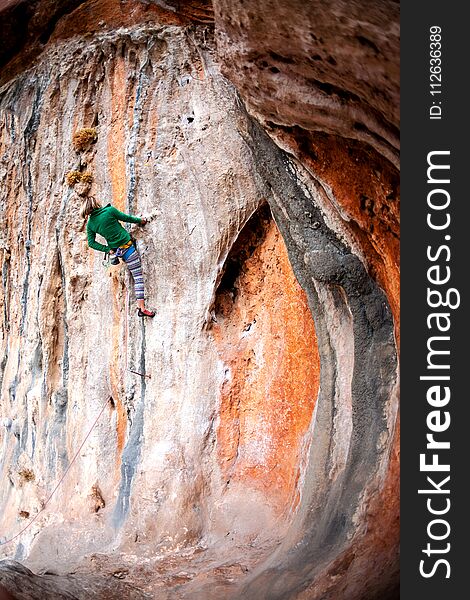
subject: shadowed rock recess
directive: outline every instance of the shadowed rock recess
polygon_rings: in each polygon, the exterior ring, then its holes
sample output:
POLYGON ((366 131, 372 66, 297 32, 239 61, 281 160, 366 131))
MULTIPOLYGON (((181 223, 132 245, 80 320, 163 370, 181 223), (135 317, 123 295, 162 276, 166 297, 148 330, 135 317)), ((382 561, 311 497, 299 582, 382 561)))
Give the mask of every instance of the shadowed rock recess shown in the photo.
POLYGON ((393 600, 398 597, 399 481, 398 410, 399 232, 398 2, 341 1, 143 0, 1 0, 0 151, 1 198, 0 375, 0 598, 32 599, 287 600, 393 600), (144 228, 130 227, 142 256, 148 305, 157 311, 154 319, 143 321, 136 316, 134 291, 125 266, 105 266, 102 255, 88 248, 79 210, 79 185, 69 186, 66 176, 75 171, 92 179, 91 193, 103 202, 150 220, 144 228), (74 134, 85 127, 94 130, 89 143, 73 144, 74 134))

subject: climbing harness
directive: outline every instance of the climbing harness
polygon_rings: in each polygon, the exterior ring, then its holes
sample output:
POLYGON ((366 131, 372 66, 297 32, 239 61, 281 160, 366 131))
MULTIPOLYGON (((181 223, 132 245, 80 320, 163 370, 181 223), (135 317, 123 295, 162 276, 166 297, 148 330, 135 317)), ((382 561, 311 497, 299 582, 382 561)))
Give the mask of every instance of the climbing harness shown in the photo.
POLYGON ((117 250, 121 249, 124 250, 125 250, 129 248, 134 244, 134 240, 132 239, 131 239, 125 244, 120 246, 117 250))
POLYGON ((4 541, 0 540, 0 546, 2 546, 10 543, 16 539, 30 527, 44 511, 46 507, 64 480, 73 465, 86 442, 100 418, 106 406, 110 401, 109 397, 104 403, 95 420, 92 426, 85 437, 59 481, 51 493, 43 504, 42 508, 39 511, 16 535, 4 541))
POLYGON ((115 249, 113 253, 105 253, 104 257, 103 264, 107 269, 112 265, 114 266, 120 264, 120 259, 125 260, 133 251, 135 247, 135 242, 132 238, 130 241, 125 244, 115 249))

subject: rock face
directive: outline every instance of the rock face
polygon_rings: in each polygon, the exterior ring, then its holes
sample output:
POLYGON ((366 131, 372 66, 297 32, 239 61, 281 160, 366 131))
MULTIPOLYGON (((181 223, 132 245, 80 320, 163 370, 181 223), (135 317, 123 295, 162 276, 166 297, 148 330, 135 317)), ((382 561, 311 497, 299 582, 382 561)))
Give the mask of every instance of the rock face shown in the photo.
POLYGON ((214 4, 219 54, 226 73, 247 100, 250 107, 273 123, 299 127, 308 131, 322 131, 365 142, 397 165, 399 143, 399 2, 383 0, 371 3, 366 0, 327 0, 323 2, 304 2, 297 0, 288 3, 269 0, 253 3, 242 0, 216 0, 214 4))
MULTIPOLYGON (((0 556, 0 585, 16 598, 321 599, 397 598, 398 536, 397 329, 398 325, 397 20, 393 1, 369 12, 366 36, 361 3, 289 3, 197 2, 95 0, 53 3, 37 1, 21 29, 5 44, 0 95, 1 257, 1 417, 0 556), (155 319, 142 321, 136 316, 132 283, 125 267, 102 265, 103 256, 87 247, 79 194, 90 188, 95 197, 128 213, 149 217, 145 228, 131 227, 142 257, 148 304, 158 310, 155 319), (82 182, 69 187, 73 171, 82 182)), ((13 26, 25 3, 12 1, 0 6, 13 26)))

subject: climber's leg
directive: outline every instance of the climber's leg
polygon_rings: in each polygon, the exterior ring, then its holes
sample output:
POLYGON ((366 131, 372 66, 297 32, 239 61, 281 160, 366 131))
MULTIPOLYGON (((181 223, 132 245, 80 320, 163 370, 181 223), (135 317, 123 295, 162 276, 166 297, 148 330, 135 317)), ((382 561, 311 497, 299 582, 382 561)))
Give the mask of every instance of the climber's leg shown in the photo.
POLYGON ((132 276, 134 280, 135 292, 137 301, 144 301, 144 285, 142 267, 139 253, 135 249, 129 256, 124 259, 132 276))
POLYGON ((146 316, 153 317, 155 313, 145 309, 144 296, 144 284, 141 260, 138 251, 132 246, 133 251, 128 254, 126 253, 123 257, 134 280, 135 291, 139 312, 139 316, 146 316))

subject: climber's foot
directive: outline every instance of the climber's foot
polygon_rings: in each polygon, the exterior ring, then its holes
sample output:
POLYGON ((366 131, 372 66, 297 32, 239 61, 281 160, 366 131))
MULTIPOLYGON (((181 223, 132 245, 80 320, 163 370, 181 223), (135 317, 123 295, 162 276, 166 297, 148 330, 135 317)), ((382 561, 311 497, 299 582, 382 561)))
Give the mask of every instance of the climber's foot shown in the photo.
POLYGON ((155 315, 155 311, 150 311, 144 308, 145 309, 138 308, 138 316, 141 317, 154 317, 155 315))

